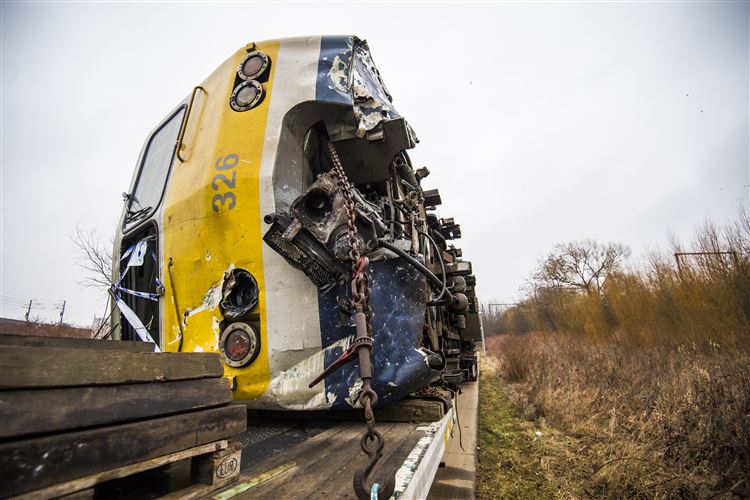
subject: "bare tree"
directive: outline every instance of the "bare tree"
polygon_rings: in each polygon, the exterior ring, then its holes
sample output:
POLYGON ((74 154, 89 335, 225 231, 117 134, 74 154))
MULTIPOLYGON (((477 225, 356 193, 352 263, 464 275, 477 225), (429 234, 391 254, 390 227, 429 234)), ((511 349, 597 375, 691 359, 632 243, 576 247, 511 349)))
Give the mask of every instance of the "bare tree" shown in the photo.
POLYGON ((95 230, 86 231, 77 226, 75 235, 70 238, 78 255, 78 259, 77 263, 85 272, 84 279, 78 282, 85 286, 90 286, 100 288, 109 288, 112 283, 112 256, 111 249, 113 245, 111 241, 108 246, 102 242, 100 237, 95 230))
POLYGON ((555 246, 553 251, 543 258, 534 276, 534 280, 541 286, 547 288, 563 288, 584 291, 588 294, 600 294, 607 279, 612 273, 620 269, 624 260, 630 255, 630 249, 626 246, 619 243, 610 243, 602 244, 589 239, 581 241, 562 243, 555 246))

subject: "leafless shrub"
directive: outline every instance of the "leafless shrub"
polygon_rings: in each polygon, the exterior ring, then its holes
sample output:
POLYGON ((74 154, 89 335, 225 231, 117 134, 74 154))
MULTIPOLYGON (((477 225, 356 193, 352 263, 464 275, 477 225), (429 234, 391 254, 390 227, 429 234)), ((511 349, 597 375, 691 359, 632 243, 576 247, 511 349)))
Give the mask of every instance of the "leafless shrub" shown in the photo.
POLYGON ((85 271, 85 276, 83 280, 79 282, 81 285, 102 288, 110 288, 112 281, 112 248, 114 242, 110 241, 108 246, 102 242, 101 237, 94 230, 86 231, 77 226, 75 235, 70 238, 78 255, 78 259, 77 264, 85 271))
POLYGON ((669 345, 698 344, 745 345, 750 334, 750 216, 743 210, 735 223, 719 227, 707 220, 699 229, 687 255, 680 255, 685 249, 677 242, 669 252, 654 253, 639 267, 623 268, 621 262, 627 254, 626 248, 616 244, 600 245, 591 242, 560 245, 542 261, 528 295, 515 307, 509 308, 498 321, 507 332, 550 331, 578 334, 593 340, 604 341, 614 339, 637 345, 669 345), (607 272, 598 277, 588 269, 603 269, 607 272))
POLYGON ((582 241, 563 243, 559 244, 542 260, 534 277, 540 288, 564 289, 583 291, 588 294, 601 293, 608 277, 620 269, 624 261, 630 254, 630 248, 618 243, 610 243, 602 244, 591 239, 582 241))

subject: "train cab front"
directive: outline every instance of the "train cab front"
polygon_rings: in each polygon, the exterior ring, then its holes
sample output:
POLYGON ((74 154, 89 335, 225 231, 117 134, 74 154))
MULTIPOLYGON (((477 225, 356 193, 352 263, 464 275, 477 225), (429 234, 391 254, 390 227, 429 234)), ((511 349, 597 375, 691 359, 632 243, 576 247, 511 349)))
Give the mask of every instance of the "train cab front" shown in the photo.
POLYGON ((450 259, 458 261, 441 226, 434 225, 434 197, 420 185, 429 171, 412 167, 407 151, 418 143, 414 131, 396 110, 366 42, 352 36, 283 39, 249 44, 232 55, 189 95, 150 136, 138 162, 116 240, 113 296, 120 307, 121 337, 150 335, 164 351, 219 352, 236 398, 252 408, 304 410, 359 407, 362 382, 358 358, 344 363, 362 338, 362 320, 372 340, 372 386, 384 405, 419 390, 438 379, 446 366, 446 332, 459 337, 477 303, 473 292, 450 290, 450 259))

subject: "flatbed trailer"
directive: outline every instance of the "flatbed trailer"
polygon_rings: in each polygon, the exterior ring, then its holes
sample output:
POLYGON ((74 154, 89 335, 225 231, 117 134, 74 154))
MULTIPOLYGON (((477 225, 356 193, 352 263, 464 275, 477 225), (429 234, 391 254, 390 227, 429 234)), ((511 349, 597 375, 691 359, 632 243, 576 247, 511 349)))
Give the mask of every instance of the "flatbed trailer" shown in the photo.
MULTIPOLYGON (((236 438, 243 444, 242 475, 236 483, 212 495, 215 499, 244 498, 276 498, 291 499, 330 498, 355 499, 352 483, 353 472, 366 466, 368 458, 361 451, 359 444, 364 424, 356 421, 327 422, 313 421, 270 421, 251 418, 248 422, 248 430, 236 438)), ((383 422, 377 426, 387 440, 383 457, 372 473, 374 478, 384 477, 388 471, 396 470, 396 490, 392 498, 426 498, 454 427, 455 415, 452 408, 441 419, 433 423, 383 422)))
MULTIPOLYGON (((356 499, 352 484, 353 473, 365 466, 368 459, 359 446, 364 424, 363 420, 325 420, 282 413, 273 418, 250 411, 246 431, 231 438, 242 447, 239 478, 220 488, 203 484, 191 484, 191 459, 184 459, 133 475, 98 485, 86 491, 78 491, 76 498, 159 498, 178 499, 211 498, 216 500, 243 499, 356 499)), ((459 498, 473 498, 473 486, 458 495, 430 494, 434 479, 445 457, 447 447, 451 440, 458 440, 456 411, 450 407, 439 419, 432 422, 382 421, 377 426, 386 439, 383 457, 374 469, 372 477, 376 480, 385 478, 388 472, 395 472, 396 486, 392 499, 459 498)), ((384 418, 397 418, 405 410, 391 408, 384 418)), ((414 408, 407 405, 406 413, 411 413, 414 408)), ((341 414, 332 418, 346 418, 341 414)))
MULTIPOLYGON (((179 374, 170 372, 168 355, 143 352, 148 346, 142 343, 0 335, 0 364, 8 371, 0 401, 7 414, 5 447, 16 452, 18 459, 28 461, 36 448, 49 451, 38 459, 36 470, 44 468, 44 475, 26 477, 27 487, 9 483, 6 492, 12 496, 22 493, 25 498, 52 498, 73 494, 78 498, 269 498, 356 498, 352 483, 355 471, 362 470, 369 459, 360 449, 360 439, 366 427, 361 411, 288 411, 248 410, 235 404, 232 419, 241 421, 234 431, 192 445, 170 444, 164 430, 182 438, 188 429, 167 425, 169 421, 217 411, 216 404, 227 404, 230 396, 213 403, 199 395, 197 405, 208 409, 172 415, 177 408, 161 408, 167 415, 154 415, 155 420, 142 420, 146 415, 130 415, 148 394, 126 406, 108 408, 121 399, 96 399, 100 391, 110 392, 164 388, 176 383, 163 381, 174 377, 220 377, 222 368, 213 354, 187 355, 179 364, 192 363, 200 372, 179 374), (106 385, 87 387, 91 373, 58 369, 41 372, 13 357, 17 351, 32 349, 36 356, 49 351, 61 362, 94 353, 96 359, 129 356, 157 369, 150 357, 159 356, 159 369, 142 380, 139 374, 124 375, 116 370, 107 371, 105 362, 95 373, 96 382, 106 385), (46 456, 84 441, 99 458, 69 457, 70 466, 56 464, 55 481, 48 478, 46 456), (230 475, 207 481, 195 475, 196 463, 211 463, 213 456, 238 459, 230 475), (139 442, 123 441, 124 455, 115 459, 103 456, 111 447, 107 428, 118 436, 127 431, 139 442), (168 454, 137 460, 156 439, 168 454), (35 418, 24 421, 34 429, 15 429, 14 422, 23 420, 19 409, 30 407, 35 418), (78 402, 45 406, 56 393, 65 394, 78 402), (50 426, 40 438, 39 423, 48 421, 50 426), (212 358, 211 370, 204 372, 204 357, 212 358), (82 391, 90 396, 79 402, 75 396, 82 391), (80 412, 86 409, 87 421, 80 420, 80 412), (19 433, 25 441, 13 441, 19 433), (149 383, 149 376, 162 381, 149 383), (63 433, 50 435, 54 428, 63 433)), ((431 396, 406 398, 395 404, 376 408, 377 428, 385 437, 383 456, 371 473, 371 482, 383 481, 391 474, 395 474, 395 491, 392 498, 427 498, 448 444, 462 437, 454 435, 458 422, 476 422, 476 387, 466 398, 433 391, 431 396)), ((473 440, 464 425, 464 433, 470 456, 458 465, 464 476, 473 474, 473 440)), ((6 481, 14 477, 19 463, 9 456, 0 466, 6 481)), ((473 495, 473 480, 462 493, 445 496, 444 492, 434 498, 464 498, 473 495)), ((220 380, 213 378, 177 382, 188 388, 220 380)), ((228 427, 222 420, 208 424, 213 428, 228 427)), ((218 471, 222 468, 215 463, 209 470, 218 471)))

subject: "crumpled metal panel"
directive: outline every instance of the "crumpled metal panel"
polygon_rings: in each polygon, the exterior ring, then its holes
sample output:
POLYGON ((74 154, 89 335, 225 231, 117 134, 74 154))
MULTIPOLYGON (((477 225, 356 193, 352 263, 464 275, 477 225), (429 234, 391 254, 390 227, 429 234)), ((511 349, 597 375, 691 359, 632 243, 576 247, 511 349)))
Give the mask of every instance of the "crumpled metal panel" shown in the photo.
MULTIPOLYGON (((374 341, 373 356, 374 377, 371 384, 379 397, 379 404, 386 404, 390 401, 396 401, 436 380, 440 373, 428 368, 427 355, 420 347, 428 290, 426 278, 401 258, 372 263, 370 268, 372 289, 371 306, 373 310, 372 323, 374 341)), ((325 355, 325 367, 338 358, 346 347, 340 345, 341 339, 354 338, 355 328, 352 321, 343 324, 338 299, 346 296, 347 285, 319 294, 319 310, 321 331, 325 355)), ((358 369, 358 361, 353 361, 325 378, 325 390, 330 408, 343 409, 360 406, 357 400, 361 386, 358 369)))
POLYGON ((353 36, 321 37, 321 55, 318 72, 318 79, 315 100, 352 105, 357 124, 357 136, 362 137, 384 120, 396 119, 401 117, 392 104, 392 99, 374 62, 366 41, 353 36))
MULTIPOLYGON (((371 303, 373 311, 372 324, 374 335, 373 370, 372 386, 379 396, 378 406, 395 402, 435 381, 440 375, 428 366, 426 352, 420 348, 420 337, 422 332, 428 289, 425 277, 399 258, 371 263, 372 292, 371 303)), ((324 382, 324 391, 318 386, 307 388, 310 382, 349 348, 355 337, 355 326, 341 315, 338 300, 346 296, 346 286, 338 286, 326 292, 318 293, 320 331, 322 339, 322 347, 305 350, 299 361, 271 379, 268 389, 260 399, 247 403, 251 408, 302 410, 361 408, 358 398, 362 387, 356 359, 329 375, 324 382)))

